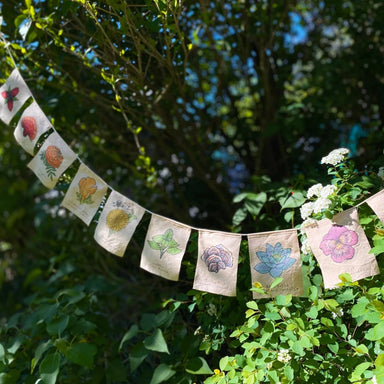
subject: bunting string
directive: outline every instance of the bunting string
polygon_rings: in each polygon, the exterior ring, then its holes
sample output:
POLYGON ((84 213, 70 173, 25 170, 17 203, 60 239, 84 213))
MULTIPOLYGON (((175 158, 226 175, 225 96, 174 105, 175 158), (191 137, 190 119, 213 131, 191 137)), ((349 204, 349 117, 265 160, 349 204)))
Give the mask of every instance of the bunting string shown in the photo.
MULTIPOLYGON (((0 120, 8 125, 28 100, 32 99, 31 104, 23 111, 14 131, 14 137, 21 147, 34 158, 27 165, 48 189, 54 188, 60 177, 77 159, 80 163, 61 204, 89 226, 97 212, 102 208, 94 233, 94 240, 110 253, 122 257, 145 212, 151 215, 140 260, 140 267, 151 273, 173 281, 178 281, 181 265, 192 230, 198 232, 198 252, 193 289, 228 296, 236 296, 239 253, 242 238, 247 236, 252 283, 259 282, 265 289, 269 289, 276 278, 282 278, 282 283, 271 289, 271 295, 286 294, 300 296, 304 294, 300 249, 297 229, 292 229, 258 233, 234 233, 210 230, 190 226, 152 212, 112 188, 85 164, 79 158, 61 137, 39 106, 18 70, 4 37, 0 34, 0 39, 4 42, 15 68, 0 89, 0 120), (35 155, 35 147, 42 135, 52 130, 35 155), (112 191, 103 205, 108 190, 112 191)), ((354 281, 378 274, 379 269, 375 256, 370 253, 370 245, 359 222, 358 207, 366 202, 382 222, 384 222, 384 191, 380 191, 354 207, 336 215, 331 219, 324 219, 307 226, 305 231, 309 244, 322 272, 325 288, 334 288, 339 281, 338 275, 348 272, 354 281)), ((253 292, 254 298, 264 298, 264 294, 253 292)))

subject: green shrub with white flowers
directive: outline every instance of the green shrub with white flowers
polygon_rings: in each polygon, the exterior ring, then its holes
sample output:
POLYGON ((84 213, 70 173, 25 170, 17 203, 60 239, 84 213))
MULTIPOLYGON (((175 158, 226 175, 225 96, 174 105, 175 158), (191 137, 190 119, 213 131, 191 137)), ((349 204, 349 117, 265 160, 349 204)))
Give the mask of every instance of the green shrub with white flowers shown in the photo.
MULTIPOLYGON (((383 188, 383 169, 356 171, 354 162, 348 158, 348 150, 340 147, 321 160, 328 172, 329 184, 316 183, 306 191, 306 198, 296 197, 300 204, 301 223, 296 226, 300 232, 303 272, 306 296, 302 297, 284 295, 248 302, 244 323, 238 325, 231 334, 232 353, 222 357, 212 376, 205 380, 206 384, 242 383, 246 384, 263 383, 283 384, 292 383, 365 383, 369 384, 384 383, 384 278, 382 274, 356 281, 346 272, 339 276, 340 282, 335 289, 324 289, 322 276, 317 261, 313 255, 305 233, 307 226, 324 218, 331 218, 336 214, 356 205, 383 188)), ((383 272, 384 232, 383 225, 366 203, 359 206, 359 220, 364 229, 380 268, 383 272)), ((287 211, 297 211, 298 205, 292 204, 285 208, 282 203, 282 210, 289 219, 295 214, 287 215, 287 211)), ((270 293, 256 281, 250 291, 270 293)), ((281 283, 283 278, 276 278, 271 288, 281 283)))

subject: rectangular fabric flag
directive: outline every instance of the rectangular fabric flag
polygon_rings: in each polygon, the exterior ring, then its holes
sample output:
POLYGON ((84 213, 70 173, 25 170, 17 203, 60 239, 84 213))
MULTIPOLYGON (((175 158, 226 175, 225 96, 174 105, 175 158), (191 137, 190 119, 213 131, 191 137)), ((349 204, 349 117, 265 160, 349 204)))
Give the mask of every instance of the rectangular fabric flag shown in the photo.
POLYGON ((76 159, 76 155, 59 135, 57 132, 53 132, 45 141, 36 155, 30 162, 28 166, 36 175, 45 187, 51 189, 55 186, 59 178, 62 174, 76 159))
POLYGON ((61 204, 63 206, 75 214, 88 225, 89 225, 97 211, 108 189, 108 185, 85 165, 81 164, 78 171, 73 180, 61 204))
POLYGON ((94 239, 105 249, 113 254, 122 257, 131 238, 137 226, 145 212, 145 209, 116 191, 112 191, 104 207, 95 230, 94 239))
POLYGON ((34 149, 35 145, 42 133, 48 131, 52 126, 50 122, 38 105, 35 101, 31 105, 26 108, 22 115, 14 132, 15 139, 23 149, 27 152, 32 155, 34 154, 34 149))
POLYGON ((339 275, 343 273, 349 273, 354 281, 367 277, 375 275, 379 273, 379 268, 375 256, 369 253, 370 249, 369 243, 359 221, 357 208, 354 207, 334 216, 332 220, 324 219, 306 228, 306 233, 312 250, 320 266, 322 272, 325 288, 335 288, 340 281, 339 275))
POLYGON ((382 190, 369 198, 365 201, 371 208, 383 224, 384 222, 384 190, 382 190))
MULTIPOLYGON (((299 296, 304 294, 300 254, 300 249, 296 229, 257 233, 248 235, 249 252, 250 260, 252 283, 258 282, 262 285, 264 289, 269 289, 275 278, 282 277, 284 280, 271 291, 272 296, 291 294, 294 296, 299 296)), ((270 296, 253 292, 253 298, 265 298, 270 296)))
POLYGON ((194 281, 193 288, 197 290, 228 296, 236 296, 237 273, 238 267, 238 261, 241 239, 241 235, 232 233, 220 232, 216 232, 205 230, 199 230, 198 249, 198 255, 194 281))
POLYGON ((147 233, 144 246, 141 257, 140 267, 147 271, 170 280, 178 281, 182 259, 184 255, 191 232, 191 228, 183 224, 158 215, 152 214, 151 221, 147 233))
POLYGON ((17 69, 14 69, 6 82, 0 89, 0 119, 8 125, 12 119, 24 104, 29 97, 33 97, 28 87, 17 69))

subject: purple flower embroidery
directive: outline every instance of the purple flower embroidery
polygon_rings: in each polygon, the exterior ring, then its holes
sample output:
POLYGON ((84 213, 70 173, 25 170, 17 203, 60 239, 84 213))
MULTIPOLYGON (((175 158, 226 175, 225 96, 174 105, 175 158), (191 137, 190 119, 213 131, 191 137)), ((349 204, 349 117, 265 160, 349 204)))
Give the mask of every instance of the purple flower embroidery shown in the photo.
POLYGON ((341 263, 346 260, 353 258, 355 253, 353 246, 357 244, 358 240, 358 236, 356 232, 348 229, 346 227, 338 225, 333 225, 329 232, 324 236, 322 241, 320 245, 320 249, 322 250, 325 255, 330 255, 333 260, 338 263, 341 263))
POLYGON ((220 269, 225 269, 228 267, 232 267, 233 265, 232 253, 226 248, 221 244, 214 246, 205 249, 201 257, 203 261, 204 261, 208 268, 209 272, 213 272, 218 273, 220 269))

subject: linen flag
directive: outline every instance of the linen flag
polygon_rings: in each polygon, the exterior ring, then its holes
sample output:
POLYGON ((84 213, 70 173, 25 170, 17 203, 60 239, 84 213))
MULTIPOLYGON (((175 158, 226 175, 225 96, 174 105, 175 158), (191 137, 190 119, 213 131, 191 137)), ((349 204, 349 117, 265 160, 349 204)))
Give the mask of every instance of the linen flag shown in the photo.
MULTIPOLYGON (((278 231, 250 234, 249 233, 248 238, 252 283, 258 282, 262 285, 264 289, 268 290, 275 278, 282 277, 283 281, 269 292, 273 296, 291 294, 294 296, 299 296, 304 294, 300 254, 300 249, 296 229, 278 231)), ((271 296, 253 292, 253 298, 264 298, 271 296)))
POLYGON ((94 239, 106 250, 118 256, 123 256, 127 246, 137 226, 145 212, 145 209, 116 191, 112 191, 104 207, 97 224, 94 235, 94 239))
POLYGON ((14 136, 16 140, 23 149, 28 153, 34 156, 34 149, 35 145, 42 133, 46 132, 52 127, 50 122, 38 105, 35 100, 30 106, 26 108, 21 117, 14 131, 14 136))
POLYGON ((92 219, 96 213, 108 189, 108 185, 85 165, 81 164, 77 173, 72 181, 66 194, 61 204, 63 206, 72 212, 88 225, 89 225, 92 219))
POLYGON ((198 247, 198 255, 193 288, 197 290, 228 296, 236 296, 236 289, 239 251, 241 240, 241 235, 232 233, 220 232, 204 230, 199 230, 198 247))
POLYGON ((306 232, 310 246, 320 266, 322 272, 325 288, 335 288, 340 281, 339 275, 343 273, 347 273, 351 275, 353 281, 378 274, 379 268, 375 256, 369 253, 370 249, 369 243, 359 222, 357 207, 354 207, 334 216, 332 220, 324 219, 306 228, 306 232))
POLYGON ((36 175, 45 187, 51 189, 55 186, 59 178, 66 169, 76 160, 77 156, 70 148, 60 136, 57 132, 53 132, 45 141, 36 155, 30 162, 28 166, 36 175))
POLYGON ((24 104, 32 95, 28 87, 17 69, 14 69, 6 82, 0 89, 0 119, 8 125, 12 119, 24 104))
POLYGON ((382 190, 369 198, 365 201, 371 208, 375 213, 382 223, 384 223, 384 190, 382 190))
POLYGON ((191 231, 191 228, 185 225, 167 218, 158 215, 152 214, 151 221, 147 233, 144 246, 141 257, 140 267, 147 271, 170 280, 178 281, 182 259, 184 255, 191 231))

